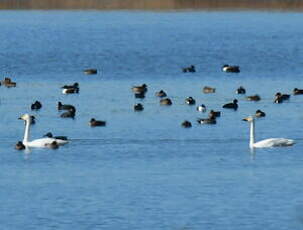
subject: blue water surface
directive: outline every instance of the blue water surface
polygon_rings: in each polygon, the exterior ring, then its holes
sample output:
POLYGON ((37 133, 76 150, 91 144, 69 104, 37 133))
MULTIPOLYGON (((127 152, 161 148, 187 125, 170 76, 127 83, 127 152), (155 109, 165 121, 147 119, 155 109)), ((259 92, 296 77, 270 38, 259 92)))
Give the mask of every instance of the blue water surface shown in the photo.
POLYGON ((290 101, 280 104, 273 104, 273 96, 277 92, 292 94, 293 88, 303 88, 302 75, 303 63, 302 28, 303 14, 279 12, 201 12, 191 11, 181 12, 104 11, 0 11, 0 78, 10 77, 18 83, 16 88, 0 87, 0 108, 1 112, 0 133, 0 198, 1 202, 0 223, 1 229, 166 229, 187 230, 209 229, 221 230, 265 229, 270 230, 303 229, 302 167, 303 162, 302 147, 303 96, 291 96, 290 101), (14 150, 15 143, 23 138, 25 124, 16 118, 25 113, 30 113, 36 116, 37 123, 31 128, 31 138, 35 139, 50 131, 57 135, 67 135, 71 140, 69 144, 56 150, 46 149, 33 149, 29 152, 14 150), (295 139, 297 145, 287 148, 259 149, 253 153, 249 150, 249 125, 241 119, 253 113, 259 108, 268 115, 256 122, 256 138, 282 137, 295 139), (187 96, 193 96, 199 104, 204 103, 208 109, 221 110, 222 116, 213 127, 200 125, 195 120, 208 115, 196 111, 195 106, 187 106, 184 101, 187 96), (75 119, 62 119, 57 108, 57 101, 75 105, 77 110, 75 119), (154 92, 161 89, 165 90, 174 103, 171 107, 160 106, 154 92), (145 99, 135 99, 130 87, 144 83, 149 86, 145 99), (235 90, 241 85, 245 87, 248 95, 259 94, 263 100, 257 102, 246 101, 244 95, 236 95, 235 90), (60 87, 78 82, 80 86, 80 94, 62 95, 60 87), (241 70, 240 74, 229 74, 221 72, 221 67, 224 63, 239 65, 241 70), (222 105, 235 99, 239 99, 239 109, 235 111, 223 110, 222 105), (88 123, 92 117, 107 121, 107 127, 91 128, 88 123), (192 64, 196 65, 197 73, 182 73, 181 68, 192 64), (40 111, 31 111, 30 106, 37 99, 44 105, 40 111), (215 94, 203 94, 202 89, 205 85, 217 88, 215 94), (85 68, 98 68, 98 75, 86 75, 82 73, 85 68), (141 112, 133 112, 134 103, 142 103, 145 109, 141 112), (181 123, 188 119, 194 126, 189 129, 182 128, 181 123))

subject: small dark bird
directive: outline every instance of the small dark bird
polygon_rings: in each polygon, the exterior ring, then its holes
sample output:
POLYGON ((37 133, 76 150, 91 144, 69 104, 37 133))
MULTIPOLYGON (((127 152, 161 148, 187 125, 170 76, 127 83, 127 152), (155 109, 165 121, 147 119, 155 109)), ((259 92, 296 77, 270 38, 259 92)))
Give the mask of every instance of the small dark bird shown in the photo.
POLYGON ((189 97, 185 99, 185 103, 189 105, 195 105, 196 102, 195 99, 191 98, 193 97, 189 97))
POLYGON ((145 84, 140 85, 142 86, 134 86, 132 87, 132 91, 135 93, 146 93, 147 91, 147 85, 145 84))
POLYGON ((274 103, 282 103, 283 101, 282 95, 279 93, 278 92, 275 96, 274 101, 274 103))
POLYGON ((31 124, 35 124, 36 123, 35 118, 35 116, 31 115, 30 114, 31 121, 30 119, 31 124))
POLYGON ((200 124, 216 124, 216 117, 214 116, 210 116, 207 118, 201 118, 197 119, 197 122, 200 124))
POLYGON ((16 87, 16 82, 12 82, 11 78, 6 77, 5 79, 0 82, 1 83, 0 86, 2 84, 8 88, 15 87, 16 87))
POLYGON ((143 105, 140 103, 134 105, 134 110, 137 111, 143 111, 144 109, 143 105))
POLYGON ((216 117, 214 118, 219 117, 221 116, 221 112, 220 111, 216 111, 212 110, 209 112, 209 117, 216 117))
POLYGON ((245 94, 246 92, 245 88, 241 86, 236 90, 237 95, 238 94, 245 94))
POLYGON ((60 88, 65 89, 70 89, 79 88, 79 83, 76 82, 72 85, 65 85, 62 87, 60 88))
POLYGON ((261 97, 260 96, 256 94, 257 95, 247 96, 246 98, 247 100, 252 101, 260 101, 261 99, 261 97))
POLYGON ((76 111, 75 107, 73 105, 67 104, 63 104, 60 102, 58 102, 58 107, 57 105, 58 110, 72 110, 76 111))
POLYGON ((93 127, 102 126, 106 126, 106 121, 96 120, 93 118, 92 118, 89 123, 90 126, 93 127))
POLYGON ((171 99, 167 98, 162 99, 160 101, 160 105, 172 105, 172 103, 171 99))
POLYGON ((224 108, 237 110, 238 108, 238 103, 237 105, 238 101, 237 99, 234 99, 232 103, 228 103, 222 106, 224 108))
POLYGON ((299 95, 303 94, 303 89, 294 88, 293 93, 295 95, 299 95))
POLYGON ((56 139, 63 140, 67 140, 69 139, 65 136, 52 136, 54 135, 50 132, 49 132, 45 134, 44 137, 55 138, 56 139))
POLYGON ((15 146, 15 149, 18 150, 24 150, 25 149, 25 145, 22 145, 24 144, 20 141, 18 141, 15 146))
POLYGON ((200 104, 202 105, 197 106, 197 111, 202 112, 206 112, 206 106, 204 104, 200 104))
POLYGON ((215 93, 216 92, 216 88, 208 87, 210 86, 205 86, 203 89, 203 93, 207 94, 210 93, 215 93))
POLYGON ((160 90, 158 93, 157 91, 155 95, 158 97, 165 97, 168 95, 164 92, 166 91, 160 90))
POLYGON ((279 97, 283 100, 289 100, 290 99, 290 95, 288 94, 282 94, 279 92, 278 91, 275 95, 275 97, 279 97))
POLYGON ((79 93, 79 85, 77 82, 72 85, 65 85, 61 88, 63 89, 62 92, 64 94, 70 94, 79 93))
POLYGON ((239 66, 231 66, 226 64, 222 66, 222 71, 224 72, 235 73, 239 73, 240 71, 240 70, 239 66))
POLYGON ((85 69, 83 72, 88 75, 97 74, 97 69, 85 69))
POLYGON ((42 108, 42 106, 41 102, 37 101, 34 101, 36 102, 31 105, 31 110, 38 110, 42 108))
POLYGON ((259 117, 265 117, 266 116, 265 112, 261 111, 262 110, 257 110, 255 114, 255 117, 261 118, 259 117))
POLYGON ((187 72, 191 72, 192 73, 196 72, 196 70, 194 65, 191 65, 191 66, 183 68, 182 67, 182 72, 186 73, 187 72))
POLYGON ((191 122, 190 122, 186 120, 183 122, 182 122, 181 126, 185 128, 189 128, 192 127, 192 126, 191 122))

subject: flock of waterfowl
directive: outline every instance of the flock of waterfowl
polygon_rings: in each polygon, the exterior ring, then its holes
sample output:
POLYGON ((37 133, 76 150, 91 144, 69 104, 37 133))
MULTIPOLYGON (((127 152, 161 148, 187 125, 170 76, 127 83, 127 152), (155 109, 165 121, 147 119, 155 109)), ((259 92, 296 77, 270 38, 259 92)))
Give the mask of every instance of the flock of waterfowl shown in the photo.
MULTIPOLYGON (((18 118, 25 122, 25 131, 23 141, 17 142, 15 148, 19 150, 34 147, 46 147, 55 149, 62 145, 66 144, 70 141, 64 136, 53 136, 52 133, 48 133, 42 138, 30 141, 30 126, 35 123, 35 117, 29 114, 25 114, 18 118)), ((281 146, 289 146, 294 144, 293 140, 282 138, 271 138, 255 143, 255 118, 266 117, 266 113, 258 109, 253 116, 243 119, 251 124, 250 129, 250 148, 258 148, 281 146)), ((76 114, 76 109, 74 105, 67 104, 63 104, 59 101, 57 107, 58 111, 62 111, 61 118, 74 118, 76 114)), ((221 116, 221 111, 215 111, 211 109, 209 112, 207 117, 197 119, 198 124, 215 125, 217 122, 217 118, 221 116)), ((148 90, 148 86, 145 84, 134 86, 131 89, 134 94, 135 98, 145 98, 145 95, 148 90)), ((160 98, 159 104, 165 106, 171 106, 173 102, 165 91, 162 89, 154 94, 160 98)), ((62 94, 77 94, 80 90, 79 85, 76 81, 75 84, 62 86, 62 94)), ((273 103, 282 103, 286 100, 290 100, 290 95, 277 92, 274 97, 273 103)), ((237 66, 223 65, 222 71, 232 73, 239 73, 241 69, 237 66)), ((232 102, 222 105, 222 109, 231 109, 236 111, 238 108, 238 100, 234 99, 232 102)), ((88 124, 92 127, 106 126, 106 121, 97 120, 92 117, 88 124)), ((9 87, 16 87, 16 83, 9 78, 6 78, 0 82, 0 84, 9 87)), ((206 86, 201 90, 206 94, 216 93, 216 89, 210 86, 206 86)), ((192 106, 196 105, 196 101, 192 96, 185 98, 185 104, 192 106)), ((40 110, 42 107, 42 103, 36 100, 31 106, 31 110, 40 110)), ((189 72, 196 72, 195 66, 192 65, 188 67, 182 68, 182 72, 186 73, 189 72)), ((261 100, 261 96, 257 95, 246 96, 246 99, 250 101, 257 101, 261 100)), ((207 112, 207 107, 203 104, 196 106, 197 111, 203 113, 207 112)), ((133 106, 134 111, 143 111, 144 107, 142 103, 138 103, 133 106)), ((237 94, 246 94, 246 90, 242 85, 234 91, 237 94)), ((181 127, 188 128, 192 127, 192 122, 186 120, 181 123, 181 127)), ((303 89, 299 89, 295 88, 293 91, 293 95, 303 95, 303 89)), ((88 69, 83 71, 86 74, 97 74, 97 69, 88 69)))

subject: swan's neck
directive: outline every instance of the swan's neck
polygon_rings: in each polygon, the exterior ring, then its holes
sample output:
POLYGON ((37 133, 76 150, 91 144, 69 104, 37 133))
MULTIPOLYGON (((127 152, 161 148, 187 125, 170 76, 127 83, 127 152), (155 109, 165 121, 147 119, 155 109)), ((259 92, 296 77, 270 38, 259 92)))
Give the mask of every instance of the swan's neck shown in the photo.
POLYGON ((250 148, 251 148, 255 147, 253 146, 255 141, 255 125, 254 118, 250 123, 250 142, 249 144, 250 148))
POLYGON ((23 140, 23 144, 26 145, 29 141, 30 126, 30 120, 26 120, 25 123, 25 131, 23 140))

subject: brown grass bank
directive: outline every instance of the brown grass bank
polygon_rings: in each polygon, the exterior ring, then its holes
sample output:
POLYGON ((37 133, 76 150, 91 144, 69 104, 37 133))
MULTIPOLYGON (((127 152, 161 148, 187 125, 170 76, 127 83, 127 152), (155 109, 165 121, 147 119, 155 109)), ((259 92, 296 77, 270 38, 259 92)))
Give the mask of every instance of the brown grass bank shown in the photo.
POLYGON ((262 9, 285 10, 290 10, 301 11, 303 8, 303 0, 0 0, 0 9, 98 9, 102 10, 127 9, 157 10, 201 9, 213 10, 220 9, 262 9))

